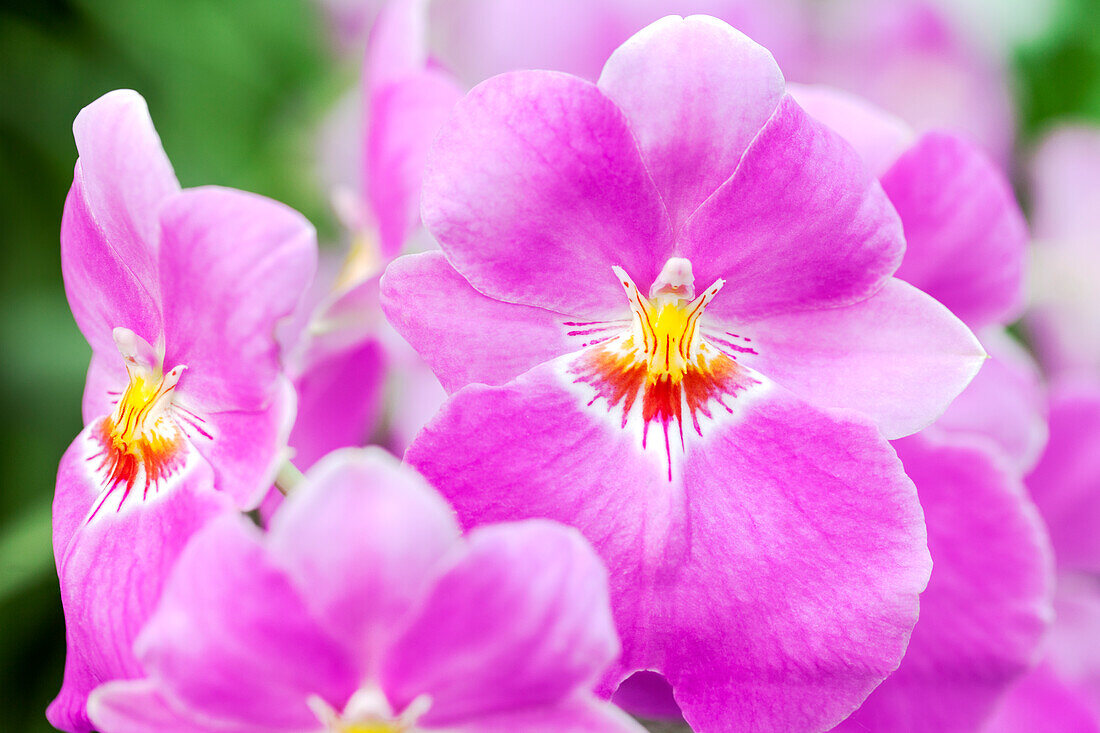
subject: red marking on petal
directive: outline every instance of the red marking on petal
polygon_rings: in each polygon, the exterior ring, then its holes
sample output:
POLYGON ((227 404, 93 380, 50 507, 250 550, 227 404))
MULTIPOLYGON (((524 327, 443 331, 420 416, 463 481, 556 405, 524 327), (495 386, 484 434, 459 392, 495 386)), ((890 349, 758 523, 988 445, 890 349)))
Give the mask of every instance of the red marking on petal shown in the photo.
POLYGON ((135 487, 141 486, 143 500, 147 498, 150 488, 154 489, 179 469, 184 460, 183 439, 174 429, 167 436, 160 432, 142 435, 132 440, 120 440, 117 436, 118 428, 111 418, 105 418, 93 435, 100 449, 87 460, 99 462, 93 469, 101 478, 102 497, 91 514, 93 518, 116 490, 122 493, 115 511, 119 511, 135 487))

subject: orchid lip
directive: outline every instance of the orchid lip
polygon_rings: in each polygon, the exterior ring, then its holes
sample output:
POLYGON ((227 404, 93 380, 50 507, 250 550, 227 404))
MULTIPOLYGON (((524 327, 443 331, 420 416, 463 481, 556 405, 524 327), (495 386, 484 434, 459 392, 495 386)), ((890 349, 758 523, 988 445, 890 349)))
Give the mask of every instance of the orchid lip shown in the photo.
POLYGON ((719 278, 696 297, 691 263, 686 258, 670 257, 649 290, 647 299, 622 267, 612 268, 625 292, 632 314, 631 325, 617 336, 598 340, 581 352, 568 368, 575 381, 596 389, 588 404, 589 408, 601 399, 606 400, 608 412, 621 411, 621 428, 626 429, 632 412, 640 405, 642 428, 642 449, 646 448, 650 423, 658 423, 663 434, 670 482, 673 476, 672 433, 676 434, 681 451, 687 447, 683 421, 688 417, 697 436, 703 436, 702 418, 714 418, 713 404, 732 414, 733 406, 725 401, 761 382, 736 361, 736 355, 705 337, 702 323, 706 308, 720 292, 725 282, 719 278))
POLYGON ((417 733, 416 722, 431 708, 431 697, 422 695, 413 700, 400 715, 395 714, 385 694, 375 685, 367 685, 356 691, 349 699, 342 712, 337 711, 319 696, 312 696, 306 701, 320 722, 325 725, 325 730, 334 733, 417 733))

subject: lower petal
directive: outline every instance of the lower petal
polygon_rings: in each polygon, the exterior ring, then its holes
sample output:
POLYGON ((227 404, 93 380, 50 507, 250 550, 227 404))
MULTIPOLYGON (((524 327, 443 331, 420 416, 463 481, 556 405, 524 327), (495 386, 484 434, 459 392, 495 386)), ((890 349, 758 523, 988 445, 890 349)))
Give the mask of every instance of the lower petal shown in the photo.
POLYGON ((917 596, 928 579, 929 567, 921 509, 892 449, 865 420, 817 411, 778 387, 760 384, 730 399, 732 411, 704 421, 698 434, 685 429, 685 448, 672 447, 672 479, 664 441, 652 440, 644 450, 634 422, 611 417, 570 381, 566 358, 535 368, 503 387, 470 386, 458 392, 412 444, 406 456, 451 500, 465 526, 542 516, 577 526, 609 566, 612 607, 625 650, 619 667, 604 680, 612 688, 634 670, 649 669, 665 674, 688 721, 699 731, 821 729, 847 716, 900 661, 917 615, 917 596))
POLYGON ((920 617, 901 665, 838 730, 852 733, 873 730, 919 733, 960 733, 975 731, 1013 681, 1026 671, 1034 659, 1042 636, 1052 616, 1053 563, 1044 527, 1017 474, 979 444, 939 443, 921 434, 895 443, 908 475, 915 481, 926 518, 933 571, 927 591, 921 596, 920 617))
POLYGON ((174 700, 151 680, 142 679, 110 682, 97 688, 88 700, 89 716, 97 728, 112 733, 204 733, 266 733, 269 728, 239 724, 205 717, 174 700))
POLYGON ((609 704, 586 695, 577 695, 572 699, 555 705, 514 712, 482 716, 465 723, 446 727, 447 733, 545 733, 550 730, 556 733, 644 733, 645 729, 626 714, 609 704))
POLYGON ((143 497, 118 487, 103 490, 100 477, 94 469, 99 445, 94 437, 95 423, 80 435, 62 460, 54 505, 55 531, 54 539, 62 601, 65 610, 68 648, 63 688, 47 714, 54 725, 67 730, 90 730, 84 707, 90 691, 103 682, 140 676, 142 670, 131 649, 135 638, 157 603, 169 572, 193 534, 215 516, 233 510, 230 500, 214 490, 211 468, 191 449, 186 447, 181 466, 166 480, 143 497))
POLYGON ((967 327, 934 299, 900 280, 891 279, 876 295, 849 307, 785 314, 737 327, 737 334, 751 336, 751 350, 739 349, 738 360, 772 379, 814 405, 855 409, 872 418, 887 438, 902 437, 922 429, 938 417, 973 378, 986 358, 985 351, 967 327))

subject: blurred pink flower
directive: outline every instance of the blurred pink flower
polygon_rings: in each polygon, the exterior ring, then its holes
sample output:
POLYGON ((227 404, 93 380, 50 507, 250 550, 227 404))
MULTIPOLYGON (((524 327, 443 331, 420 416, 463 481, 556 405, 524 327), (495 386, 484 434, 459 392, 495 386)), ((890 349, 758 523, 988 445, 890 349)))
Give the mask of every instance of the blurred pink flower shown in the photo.
POLYGON ((477 529, 462 539, 450 508, 418 475, 378 449, 340 452, 323 460, 291 494, 264 535, 242 516, 221 518, 197 535, 177 563, 159 606, 135 644, 148 678, 110 683, 96 690, 88 706, 94 721, 104 733, 264 731, 447 731, 453 733, 643 733, 635 722, 591 693, 590 687, 619 651, 608 603, 606 570, 578 532, 539 520, 477 529))
POLYGON ((669 680, 686 717, 697 730, 821 728, 845 717, 900 661, 928 570, 922 517, 911 485, 875 425, 894 438, 924 428, 969 381, 985 356, 968 329, 931 297, 891 277, 904 251, 900 222, 880 188, 847 143, 807 115, 784 91, 782 74, 767 51, 713 17, 665 18, 632 38, 611 56, 597 85, 557 72, 515 72, 484 82, 460 102, 437 137, 424 179, 423 216, 444 251, 401 258, 391 265, 382 281, 383 308, 454 396, 411 446, 406 457, 442 489, 466 525, 540 515, 576 525, 591 539, 611 569, 613 606, 624 641, 624 658, 607 680, 608 692, 637 669, 657 670, 669 680))
POLYGON ((1100 128, 1066 127, 1052 132, 1041 145, 1035 157, 1032 174, 1033 219, 1036 242, 1033 252, 1033 276, 1031 286, 1031 310, 1028 315, 1027 325, 1044 366, 1054 374, 1084 370, 1100 376, 1100 250, 1100 128))
POLYGON ((313 229, 300 215, 273 201, 239 191, 209 187, 181 191, 139 94, 117 90, 97 100, 79 114, 73 127, 80 155, 62 221, 62 269, 73 316, 93 351, 83 405, 85 428, 61 460, 54 503, 54 549, 67 621, 68 649, 64 686, 47 713, 52 723, 66 730, 90 730, 83 706, 88 692, 99 682, 140 672, 130 650, 131 641, 157 599, 165 575, 192 532, 216 513, 256 505, 276 474, 294 414, 294 393, 281 370, 279 349, 273 336, 277 322, 292 312, 311 277, 317 257, 313 229))

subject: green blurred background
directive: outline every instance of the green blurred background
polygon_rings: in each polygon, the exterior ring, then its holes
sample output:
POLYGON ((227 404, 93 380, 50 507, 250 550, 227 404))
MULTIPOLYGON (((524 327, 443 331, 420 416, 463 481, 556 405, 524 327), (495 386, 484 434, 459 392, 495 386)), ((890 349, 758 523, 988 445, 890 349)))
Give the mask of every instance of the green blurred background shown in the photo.
MULTIPOLYGON (((57 461, 80 427, 80 397, 89 353, 69 314, 60 277, 58 234, 62 206, 76 156, 70 124, 79 109, 106 91, 124 86, 139 90, 144 96, 183 186, 216 183, 264 193, 296 207, 317 223, 323 234, 333 230, 314 175, 310 136, 327 108, 354 79, 354 63, 335 61, 317 6, 304 0, 30 0, 0 4, 0 416, 0 731, 49 731, 42 712, 60 684, 64 649, 63 625, 50 548, 49 510, 57 461)), ((1066 0, 1049 26, 1012 53, 1023 152, 1050 124, 1067 119, 1100 120, 1100 0, 1066 0)))

